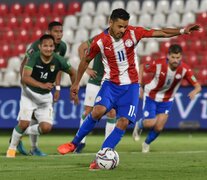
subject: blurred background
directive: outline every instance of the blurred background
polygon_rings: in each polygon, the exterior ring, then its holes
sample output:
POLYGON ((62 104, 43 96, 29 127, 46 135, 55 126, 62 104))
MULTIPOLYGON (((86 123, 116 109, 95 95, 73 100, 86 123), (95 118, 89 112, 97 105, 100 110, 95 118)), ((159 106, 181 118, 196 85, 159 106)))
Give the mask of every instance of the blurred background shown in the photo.
MULTIPOLYGON (((37 0, 33 1, 29 0, 1 0, 0 3, 0 105, 0 129, 10 129, 15 126, 19 108, 19 101, 21 92, 19 71, 20 65, 26 50, 30 44, 38 39, 47 30, 47 26, 50 21, 59 21, 63 23, 63 36, 62 40, 67 43, 68 48, 66 57, 73 67, 77 68, 80 61, 78 57, 78 53, 77 49, 80 43, 97 34, 107 28, 108 22, 108 18, 112 10, 116 8, 125 8, 130 14, 130 24, 136 26, 136 25, 148 28, 181 27, 194 23, 201 24, 201 29, 199 32, 168 39, 144 39, 139 42, 138 47, 138 54, 140 63, 166 57, 167 50, 170 44, 177 43, 181 45, 184 52, 183 59, 193 70, 198 80, 202 84, 203 90, 194 101, 190 101, 187 96, 191 89, 188 82, 184 81, 176 96, 174 105, 165 129, 196 129, 200 130, 207 129, 207 29, 207 0, 136 0, 90 1, 78 0, 72 1, 66 0, 58 1, 52 0, 48 1, 44 0, 37 0)), ((85 86, 88 80, 88 76, 86 73, 81 82, 81 88, 79 96, 81 100, 79 105, 75 106, 70 102, 68 88, 71 84, 67 75, 63 73, 61 84, 63 87, 61 91, 61 99, 54 105, 55 113, 55 129, 77 129, 79 126, 79 120, 83 110, 83 102, 85 94, 85 86)), ((101 121, 97 126, 99 129, 104 127, 105 121, 101 121)), ((137 117, 141 117, 141 107, 142 103, 140 103, 140 108, 137 117)), ((145 80, 149 82, 150 78, 146 75, 145 80)))

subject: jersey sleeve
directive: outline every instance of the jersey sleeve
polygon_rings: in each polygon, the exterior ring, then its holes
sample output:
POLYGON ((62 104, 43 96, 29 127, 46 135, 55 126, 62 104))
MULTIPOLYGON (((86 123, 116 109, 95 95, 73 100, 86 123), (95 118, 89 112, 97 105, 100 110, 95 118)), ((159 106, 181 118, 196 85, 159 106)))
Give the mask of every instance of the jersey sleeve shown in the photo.
POLYGON ((36 41, 32 44, 31 45, 27 50, 26 53, 26 57, 28 58, 35 52, 39 51, 38 44, 39 44, 39 40, 37 41, 36 41))
POLYGON ((187 71, 184 77, 191 85, 195 85, 197 82, 198 84, 198 82, 191 69, 189 68, 187 68, 187 71))
POLYGON ((144 72, 155 73, 156 71, 156 65, 155 61, 150 61, 152 62, 147 62, 143 64, 144 72))
POLYGON ((93 59, 100 51, 100 49, 97 43, 99 39, 98 37, 94 38, 93 39, 93 40, 90 45, 89 49, 86 56, 87 57, 91 59, 93 59))
POLYGON ((24 67, 26 69, 28 69, 32 70, 35 65, 35 60, 33 58, 35 57, 32 55, 31 54, 28 58, 28 60, 24 67))
POLYGON ((71 64, 70 63, 67 59, 63 58, 59 58, 59 60, 61 64, 61 70, 67 73, 69 72, 71 68, 71 64))
POLYGON ((135 27, 135 30, 134 28, 136 38, 138 41, 143 38, 152 37, 152 35, 154 31, 153 29, 146 29, 142 27, 135 27))

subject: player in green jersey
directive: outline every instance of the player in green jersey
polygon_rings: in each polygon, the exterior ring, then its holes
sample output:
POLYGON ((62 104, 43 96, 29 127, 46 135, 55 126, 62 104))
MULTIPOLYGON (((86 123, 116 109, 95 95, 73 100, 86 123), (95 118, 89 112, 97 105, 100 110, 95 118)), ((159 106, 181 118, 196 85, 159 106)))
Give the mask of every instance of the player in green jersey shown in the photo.
MULTIPOLYGON (((94 59, 93 65, 92 68, 88 68, 86 72, 90 77, 90 78, 87 84, 86 89, 84 104, 84 111, 81 118, 80 122, 80 126, 81 126, 86 116, 92 111, 97 94, 100 89, 101 84, 104 73, 104 68, 101 59, 101 54, 98 54, 94 59)), ((115 126, 116 120, 116 113, 114 109, 111 110, 111 111, 107 113, 107 117, 105 131, 105 138, 107 138, 110 133, 111 133, 115 126)), ((87 41, 82 43, 79 47, 79 56, 81 60, 85 54, 86 51, 88 50, 93 39, 93 38, 87 41)), ((83 149, 85 146, 85 144, 86 138, 83 138, 79 145, 77 147, 75 151, 75 152, 80 153, 83 149)))
MULTIPOLYGON (((61 40, 63 35, 63 27, 62 23, 55 21, 53 21, 49 23, 48 26, 47 34, 49 34, 53 36, 55 41, 55 47, 54 51, 57 55, 58 54, 63 57, 65 56, 67 50, 67 46, 66 43, 61 40)), ((36 135, 30 135, 30 140, 32 148, 31 149, 29 154, 40 156, 45 156, 46 154, 39 149, 38 146, 38 136, 36 135)), ((40 40, 37 40, 30 46, 26 53, 26 55, 23 61, 21 66, 20 73, 22 76, 22 71, 24 66, 27 61, 27 58, 33 54, 35 52, 39 51, 39 47, 38 46, 40 42, 40 40)), ((61 75, 61 71, 59 71, 57 75, 55 84, 56 86, 55 91, 53 95, 53 98, 54 102, 57 102, 59 98, 60 94, 60 89, 61 75)), ((17 147, 17 149, 20 153, 24 155, 28 155, 28 153, 24 147, 22 141, 19 141, 19 143, 17 147)), ((38 123, 36 119, 33 117, 30 123, 33 125, 38 123)))
MULTIPOLYGON (((64 60, 64 58, 54 53, 55 45, 53 36, 49 35, 44 35, 40 38, 39 49, 40 51, 33 53, 28 59, 28 61, 24 67, 22 75, 22 81, 23 85, 22 90, 20 105, 20 109, 18 117, 19 122, 17 126, 13 130, 11 141, 9 147, 7 151, 6 157, 13 158, 16 156, 16 148, 18 144, 20 139, 23 135, 27 135, 31 134, 38 135, 50 132, 53 122, 53 106, 52 108, 53 98, 51 92, 52 88, 53 89, 56 78, 59 71, 63 71, 69 74, 72 83, 75 81, 76 71, 72 68, 70 64, 64 60), (30 123, 33 113, 38 122, 39 123, 31 126, 30 123)), ((78 96, 75 102, 76 104, 78 101, 78 96)))

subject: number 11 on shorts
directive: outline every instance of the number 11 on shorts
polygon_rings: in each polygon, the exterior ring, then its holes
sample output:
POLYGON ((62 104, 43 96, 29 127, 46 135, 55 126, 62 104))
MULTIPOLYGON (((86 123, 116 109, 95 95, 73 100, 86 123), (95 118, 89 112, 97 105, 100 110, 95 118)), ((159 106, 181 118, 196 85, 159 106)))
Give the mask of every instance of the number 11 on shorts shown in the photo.
POLYGON ((134 115, 135 107, 136 106, 130 105, 130 110, 129 108, 128 116, 132 117, 134 115))

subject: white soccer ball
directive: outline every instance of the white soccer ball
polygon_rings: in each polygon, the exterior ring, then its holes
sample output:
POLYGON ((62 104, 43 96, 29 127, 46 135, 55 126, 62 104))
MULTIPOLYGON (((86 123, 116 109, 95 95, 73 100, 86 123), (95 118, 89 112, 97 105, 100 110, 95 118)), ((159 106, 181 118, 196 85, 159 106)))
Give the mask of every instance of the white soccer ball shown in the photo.
POLYGON ((99 150, 97 154, 96 155, 96 161, 98 165, 101 168, 99 169, 104 169, 109 170, 113 169, 118 166, 119 162, 119 157, 118 153, 114 150, 110 148, 102 148, 104 149, 99 150))

